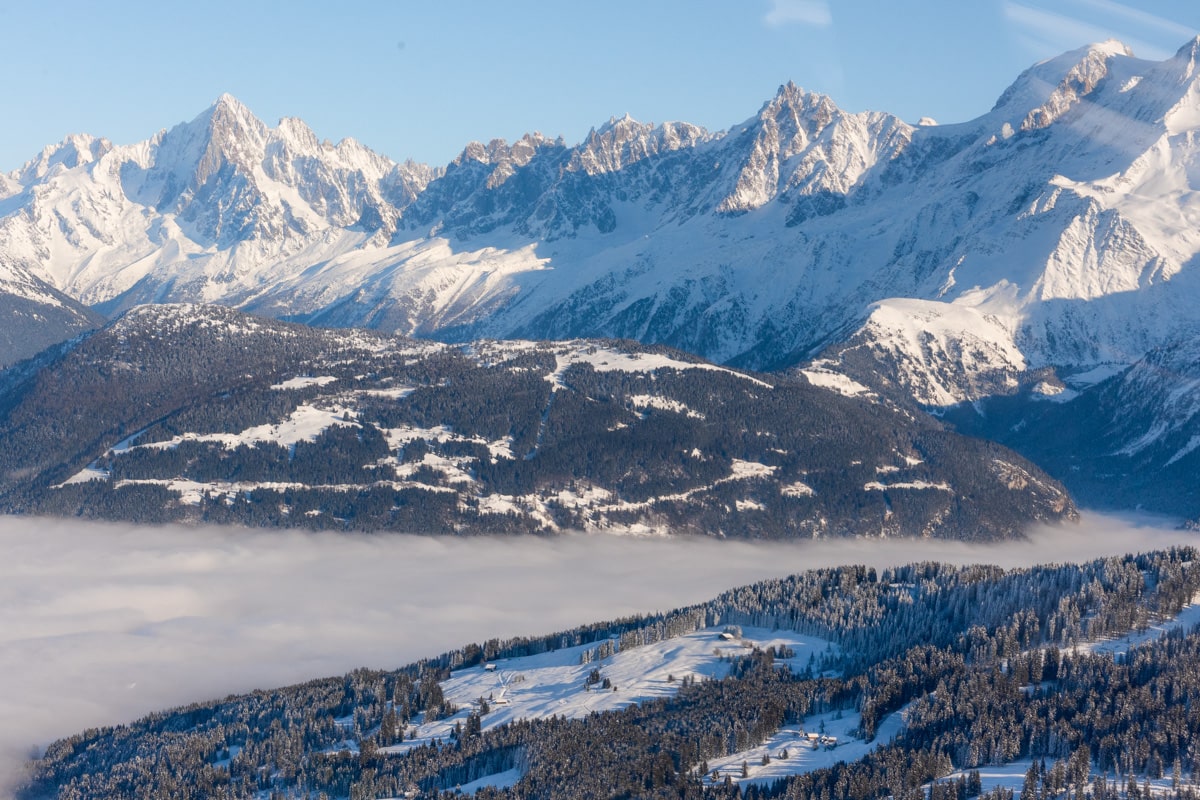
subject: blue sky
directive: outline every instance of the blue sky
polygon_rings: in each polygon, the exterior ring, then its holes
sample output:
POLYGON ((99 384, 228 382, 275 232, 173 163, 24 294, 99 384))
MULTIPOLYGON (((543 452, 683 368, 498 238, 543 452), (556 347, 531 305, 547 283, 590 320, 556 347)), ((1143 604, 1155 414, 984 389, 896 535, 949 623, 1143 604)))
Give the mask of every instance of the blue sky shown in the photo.
POLYGON ((322 138, 352 137, 393 158, 446 163, 470 140, 513 139, 533 129, 575 143, 611 116, 628 113, 644 121, 685 120, 721 130, 745 120, 787 80, 827 94, 846 110, 886 110, 913 122, 923 115, 951 123, 983 114, 1021 70, 1042 59, 1099 39, 1121 38, 1141 57, 1162 59, 1200 31, 1200 4, 1181 0, 1049 0, 607 0, 600 2, 345 0, 341 3, 267 0, 210 0, 200 3, 60 0, 52 5, 0 0, 0 69, 6 77, 0 90, 0 170, 10 170, 69 133, 88 132, 125 145, 198 115, 224 91, 236 96, 269 125, 286 115, 303 118, 322 138))

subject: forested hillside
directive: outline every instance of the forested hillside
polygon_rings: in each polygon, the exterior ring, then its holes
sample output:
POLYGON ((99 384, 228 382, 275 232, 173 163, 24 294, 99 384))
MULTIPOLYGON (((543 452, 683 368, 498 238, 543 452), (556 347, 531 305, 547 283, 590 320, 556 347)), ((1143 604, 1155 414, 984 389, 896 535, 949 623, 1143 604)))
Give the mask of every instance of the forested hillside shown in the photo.
POLYGON ((126 726, 92 730, 56 743, 35 764, 20 799, 140 797, 436 797, 468 784, 479 798, 785 797, 853 800, 924 797, 961 800, 981 793, 980 767, 1024 760, 1023 790, 1039 797, 1146 798, 1154 780, 1156 797, 1196 797, 1193 780, 1200 775, 1200 633, 1179 627, 1138 647, 1093 648, 1088 644, 1175 617, 1200 591, 1195 549, 1187 548, 1089 563, 1015 570, 922 563, 881 572, 860 567, 822 570, 733 590, 708 603, 662 614, 594 625, 538 639, 491 640, 393 671, 360 670, 340 677, 167 711, 126 726), (643 650, 659 656, 707 631, 717 643, 709 673, 670 675, 668 694, 611 711, 573 717, 544 714, 494 725, 505 692, 456 704, 448 699, 463 680, 505 669, 526 670, 508 680, 510 702, 539 677, 536 664, 567 648, 589 676, 577 685, 556 688, 563 696, 626 690, 603 677, 643 650), (787 646, 754 647, 741 626, 767 626, 829 641, 824 651, 799 660, 787 646), (814 750, 862 756, 808 769, 814 750), (785 734, 788 744, 750 763, 743 755, 785 734), (773 780, 766 767, 781 760, 796 767, 773 780), (823 732, 839 720, 850 735, 838 741, 823 732))
POLYGON ((813 386, 802 376, 768 376, 730 370, 666 348, 611 341, 483 342, 453 346, 366 333, 321 330, 253 317, 214 306, 147 306, 135 310, 95 334, 0 373, 0 508, 6 511, 150 522, 182 521, 347 530, 395 530, 428 533, 549 533, 569 529, 773 538, 857 535, 986 539, 1021 536, 1031 523, 1074 519, 1075 509, 1061 486, 1011 450, 949 432, 936 420, 813 386))

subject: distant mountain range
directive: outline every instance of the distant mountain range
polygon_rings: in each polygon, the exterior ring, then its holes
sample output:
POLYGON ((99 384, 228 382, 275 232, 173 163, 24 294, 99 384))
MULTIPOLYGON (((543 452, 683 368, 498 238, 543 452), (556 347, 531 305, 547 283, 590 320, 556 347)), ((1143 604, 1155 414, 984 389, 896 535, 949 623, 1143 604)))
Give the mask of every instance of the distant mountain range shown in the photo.
POLYGON ((1090 502, 1130 504, 1191 516, 1200 515, 1200 501, 1184 490, 1200 466, 1192 409, 1199 407, 1194 362, 1179 363, 1196 338, 1200 294, 1196 266, 1200 245, 1200 44, 1198 37, 1162 63, 1139 60, 1115 41, 1084 48, 1031 67, 978 119, 956 125, 912 125, 886 113, 847 114, 829 98, 787 84, 744 123, 717 134, 683 122, 652 125, 614 118, 574 147, 536 134, 508 143, 471 144, 445 169, 391 161, 350 140, 323 144, 297 119, 269 128, 226 95, 197 118, 127 147, 86 136, 71 136, 0 180, 0 314, 10 305, 20 333, 0 340, 0 364, 14 362, 144 302, 216 303, 271 317, 329 327, 357 327, 464 343, 476 339, 618 337, 678 348, 726 365, 759 370, 802 368, 811 379, 893 404, 914 404, 1023 449, 1090 502), (1058 439, 1025 440, 1019 430, 1062 430, 1050 420, 1086 411, 1087 464, 1048 457, 1058 439), (1132 485, 1158 486, 1144 503, 1132 485))

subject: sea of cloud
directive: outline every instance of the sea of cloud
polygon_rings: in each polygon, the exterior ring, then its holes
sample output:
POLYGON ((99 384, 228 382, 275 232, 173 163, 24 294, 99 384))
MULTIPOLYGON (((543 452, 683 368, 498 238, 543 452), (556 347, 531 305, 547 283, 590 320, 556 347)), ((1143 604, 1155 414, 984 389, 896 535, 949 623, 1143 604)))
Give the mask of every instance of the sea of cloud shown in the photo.
POLYGON ((220 528, 136 527, 0 516, 0 796, 18 780, 24 758, 54 739, 94 726, 120 723, 174 705, 345 672, 359 666, 390 668, 485 638, 540 634, 633 613, 668 609, 708 599, 726 588, 816 567, 852 563, 882 567, 919 560, 992 563, 1009 566, 1084 559, 1198 541, 1197 534, 1173 529, 1161 521, 1087 515, 1079 525, 1036 531, 1028 541, 986 545, 894 540, 761 543, 696 539, 636 539, 581 534, 550 538, 487 538, 317 534, 220 528))

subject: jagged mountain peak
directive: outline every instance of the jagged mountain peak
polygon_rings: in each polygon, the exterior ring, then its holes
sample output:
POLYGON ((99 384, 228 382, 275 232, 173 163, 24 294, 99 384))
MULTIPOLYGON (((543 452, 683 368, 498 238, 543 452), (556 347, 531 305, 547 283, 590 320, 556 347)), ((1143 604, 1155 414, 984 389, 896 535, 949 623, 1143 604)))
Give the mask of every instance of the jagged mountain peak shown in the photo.
POLYGON ((220 150, 229 155, 248 150, 252 151, 260 147, 268 132, 268 126, 252 113, 250 109, 230 94, 226 93, 217 98, 215 102, 191 121, 180 126, 187 129, 193 138, 204 140, 208 143, 209 152, 220 150))
POLYGON ((845 114, 829 96, 818 92, 806 90, 791 80, 779 87, 775 94, 763 104, 753 121, 778 123, 785 117, 797 118, 804 117, 817 127, 822 127, 832 121, 838 114, 845 114))
POLYGON ((561 140, 550 139, 539 132, 525 134, 511 145, 503 138, 492 139, 486 144, 476 141, 470 142, 452 162, 449 169, 466 169, 470 172, 477 171, 486 177, 484 184, 486 188, 493 189, 506 182, 518 169, 527 165, 544 149, 562 148, 561 140))
POLYGON ((222 93, 198 118, 208 117, 214 119, 233 118, 244 120, 251 119, 259 121, 246 105, 229 93, 222 93))
MULTIPOLYGON (((236 158, 244 153, 249 155, 260 147, 268 131, 267 125, 260 120, 243 104, 231 95, 223 93, 216 102, 194 120, 192 124, 205 126, 209 145, 204 157, 213 157, 236 158)), ((202 160, 201 171, 205 167, 202 160)))
POLYGON ((514 161, 524 164, 539 148, 558 145, 559 141, 545 136, 539 132, 531 132, 524 135, 510 145, 505 138, 494 138, 485 143, 478 141, 469 142, 451 163, 454 166, 461 166, 470 162, 475 162, 485 165, 499 164, 514 161))
POLYGON ((893 115, 876 112, 853 114, 841 110, 829 96, 803 89, 790 80, 748 120, 726 137, 727 143, 738 149, 739 172, 716 210, 723 213, 743 213, 760 207, 784 194, 820 195, 831 199, 799 215, 820 214, 841 207, 845 197, 877 162, 891 159, 907 147, 914 128, 893 115))
POLYGON ((1022 73, 1001 95, 989 116, 1001 115, 1011 129, 1029 131, 1047 127, 1091 94, 1110 74, 1114 60, 1134 58, 1132 50, 1118 40, 1108 40, 1103 42, 1090 44, 1036 64, 1022 73))
POLYGON ((788 105, 800 105, 813 100, 832 102, 829 97, 818 92, 807 90, 790 79, 785 83, 780 85, 773 96, 763 103, 760 114, 769 109, 778 108, 788 105))
POLYGON ((1174 60, 1183 61, 1194 66, 1200 58, 1200 35, 1197 36, 1185 43, 1175 54, 1174 60))
POLYGON ((692 147, 713 137, 703 127, 681 122, 667 122, 659 124, 640 122, 627 113, 619 117, 613 116, 600 128, 592 130, 581 144, 574 149, 568 169, 581 171, 592 175, 617 171, 645 158, 664 152, 692 147))
POLYGON ((315 151, 321 147, 321 142, 313 131, 302 119, 295 117, 283 117, 279 121, 276 131, 280 139, 306 151, 315 151))
POLYGON ((112 149, 113 145, 109 140, 86 134, 69 134, 61 142, 45 147, 38 156, 25 163, 22 167, 12 173, 11 177, 24 186, 46 178, 56 168, 71 169, 97 160, 112 149))
POLYGON ((619 116, 611 116, 607 122, 598 129, 593 130, 592 134, 602 134, 609 130, 619 129, 636 129, 644 126, 629 113, 627 112, 619 116))

